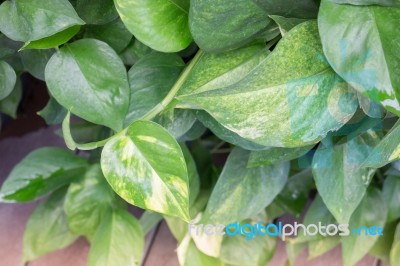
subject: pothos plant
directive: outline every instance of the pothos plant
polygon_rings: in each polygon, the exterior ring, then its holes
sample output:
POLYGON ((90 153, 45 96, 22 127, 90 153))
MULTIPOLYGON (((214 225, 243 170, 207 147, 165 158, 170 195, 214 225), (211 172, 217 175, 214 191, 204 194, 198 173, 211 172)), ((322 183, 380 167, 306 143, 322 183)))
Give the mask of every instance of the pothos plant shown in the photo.
POLYGON ((312 259, 342 244, 344 265, 353 265, 368 253, 398 266, 400 260, 400 165, 395 162, 400 156, 400 125, 396 122, 400 111, 400 2, 396 0, 240 0, 236 1, 220 0, 6 0, 0 7, 0 112, 14 117, 22 91, 19 80, 20 73, 26 72, 46 82, 51 97, 46 107, 39 113, 49 124, 62 124, 62 134, 68 148, 80 151, 74 154, 66 149, 47 147, 33 151, 15 167, 2 186, 0 193, 2 202, 27 202, 49 195, 34 211, 28 221, 23 242, 23 259, 28 261, 71 244, 79 236, 85 236, 90 242, 89 265, 137 265, 141 263, 145 234, 164 218, 178 243, 177 252, 181 265, 264 265, 273 257, 278 238, 263 236, 247 241, 243 236, 210 236, 187 233, 189 220, 199 224, 227 224, 235 222, 271 223, 286 212, 306 224, 349 224, 351 228, 363 226, 380 226, 384 228, 383 236, 301 236, 285 241, 290 264, 307 246, 312 259), (146 210, 139 221, 127 211, 127 203, 146 210), (82 118, 76 123, 70 123, 70 115, 82 118))

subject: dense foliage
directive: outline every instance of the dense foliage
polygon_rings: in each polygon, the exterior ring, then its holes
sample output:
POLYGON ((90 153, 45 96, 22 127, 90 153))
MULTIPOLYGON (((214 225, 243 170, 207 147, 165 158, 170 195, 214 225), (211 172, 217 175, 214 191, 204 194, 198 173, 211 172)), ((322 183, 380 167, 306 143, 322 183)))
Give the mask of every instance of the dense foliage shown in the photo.
POLYGON ((368 253, 398 266, 400 261, 400 174, 400 125, 397 117, 400 113, 400 4, 398 0, 142 0, 6 0, 0 5, 0 112, 14 118, 22 93, 20 76, 24 71, 46 82, 51 98, 40 114, 48 124, 62 124, 62 134, 68 148, 81 151, 77 154, 61 148, 46 147, 33 151, 15 167, 2 186, 0 193, 2 202, 27 202, 49 195, 34 211, 29 219, 24 236, 23 259, 28 261, 71 244, 79 236, 85 236, 91 243, 88 265, 138 265, 143 257, 144 235, 164 218, 178 242, 177 254, 182 265, 264 265, 273 257, 278 238, 263 236, 248 241, 241 237, 187 235, 188 222, 194 219, 201 224, 228 224, 234 222, 273 222, 286 212, 298 219, 304 214, 304 224, 349 224, 353 227, 366 226, 384 226, 384 236, 301 236, 285 241, 291 264, 303 249, 308 247, 310 257, 316 257, 342 244, 344 265, 353 265, 368 253), (139 221, 127 211, 127 202, 146 210, 139 221), (71 114, 82 119, 70 124, 71 114))

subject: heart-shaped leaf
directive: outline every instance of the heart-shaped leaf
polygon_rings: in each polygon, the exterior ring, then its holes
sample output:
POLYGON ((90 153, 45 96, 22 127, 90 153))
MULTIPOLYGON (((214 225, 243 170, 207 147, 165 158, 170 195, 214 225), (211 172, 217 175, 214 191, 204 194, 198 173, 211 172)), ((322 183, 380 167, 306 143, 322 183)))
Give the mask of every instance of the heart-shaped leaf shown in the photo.
POLYGON ((13 90, 16 83, 16 76, 15 72, 11 66, 7 63, 3 61, 0 61, 0 100, 2 100, 6 98, 12 91, 13 90))
POLYGON ((187 221, 189 220, 189 184, 186 163, 180 147, 176 141, 164 128, 153 122, 140 120, 131 124, 127 130, 126 135, 122 136, 118 136, 109 141, 104 148, 101 157, 101 164, 103 172, 106 178, 115 192, 128 202, 142 208, 181 218, 187 221))
POLYGON ((117 131, 121 130, 129 102, 129 87, 126 70, 121 60, 112 48, 105 43, 94 39, 83 39, 70 44, 66 45, 53 55, 46 67, 45 76, 47 85, 53 97, 62 105, 73 113, 91 122, 107 126, 117 131))
POLYGON ((189 0, 183 0, 179 1, 175 0, 166 1, 162 0, 115 0, 114 3, 121 18, 127 28, 135 37, 148 46, 155 50, 163 52, 176 52, 184 49, 191 43, 192 39, 189 29, 188 12, 189 0))
POLYGON ((117 210, 112 212, 103 219, 101 224, 94 237, 91 246, 88 258, 88 266, 116 266, 127 265, 138 266, 140 265, 144 247, 144 238, 142 230, 139 223, 135 217, 125 210, 117 210))
POLYGON ((243 46, 251 41, 272 22, 266 13, 251 0, 232 1, 228 0, 192 0, 191 2, 189 19, 191 32, 196 43, 201 49, 211 52, 229 50, 243 46))
POLYGON ((271 54, 266 50, 257 45, 251 46, 221 54, 203 54, 193 68, 191 74, 183 85, 176 98, 186 108, 202 109, 206 111, 225 127, 243 138, 264 146, 287 147, 293 147, 304 146, 318 142, 329 132, 338 130, 350 119, 356 110, 358 104, 356 95, 349 87, 331 68, 324 57, 318 33, 316 21, 308 21, 297 26, 287 33, 271 54))
POLYGON ((342 5, 333 3, 329 0, 322 0, 318 20, 319 30, 325 54, 330 64, 337 73, 357 90, 361 92, 376 102, 381 102, 389 111, 400 114, 400 107, 399 103, 400 95, 400 77, 398 74, 398 66, 400 63, 400 56, 397 52, 400 39, 400 27, 398 27, 400 13, 400 9, 396 8, 377 6, 362 6, 342 5))
POLYGON ((52 36, 74 26, 83 25, 84 21, 79 18, 74 9, 68 0, 15 0, 11 1, 9 0, 1 4, 0 9, 0 31, 12 40, 25 42, 27 43, 40 40, 44 38, 52 36))
POLYGON ((73 234, 69 229, 66 215, 63 209, 63 205, 65 193, 65 189, 61 189, 54 192, 45 203, 38 205, 34 210, 27 223, 23 238, 23 255, 24 261, 30 261, 53 251, 64 248, 74 242, 79 237, 73 234))
POLYGON ((359 228, 368 228, 372 226, 376 228, 379 227, 383 228, 387 215, 387 208, 382 196, 382 194, 377 188, 371 188, 365 196, 349 222, 349 230, 357 229, 356 233, 352 232, 347 236, 342 237, 342 246, 343 266, 349 266, 354 265, 367 254, 374 244, 378 239, 377 235, 371 235, 365 232, 365 230, 359 228), (361 231, 359 236, 357 233, 361 231))
POLYGON ((3 184, 0 191, 0 196, 2 201, 15 201, 24 202, 32 200, 44 195, 66 184, 70 183, 72 179, 79 177, 87 163, 85 159, 77 156, 64 149, 51 147, 46 147, 35 150, 29 154, 18 164, 14 168, 3 184))
POLYGON ((375 171, 376 170, 362 167, 362 163, 375 146, 379 139, 374 132, 367 132, 342 144, 334 145, 330 143, 321 143, 314 156, 312 165, 314 178, 318 191, 326 205, 339 223, 347 224, 352 214, 357 207, 364 196, 375 171))
POLYGON ((256 215, 272 202, 272 201, 283 188, 287 180, 289 169, 289 163, 286 162, 274 165, 249 168, 246 167, 250 152, 236 147, 229 156, 227 161, 217 183, 214 188, 203 216, 201 220, 216 224, 220 223, 225 224, 250 218, 256 215))

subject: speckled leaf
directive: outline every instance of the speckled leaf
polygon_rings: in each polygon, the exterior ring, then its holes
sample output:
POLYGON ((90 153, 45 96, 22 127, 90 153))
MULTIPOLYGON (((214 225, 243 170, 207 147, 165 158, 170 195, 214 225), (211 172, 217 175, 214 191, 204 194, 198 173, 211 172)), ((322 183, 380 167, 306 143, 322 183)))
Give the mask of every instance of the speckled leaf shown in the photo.
POLYGON ((379 168, 384 166, 400 158, 400 146, 399 142, 400 134, 400 122, 395 124, 391 130, 388 133, 379 143, 369 155, 366 159, 363 164, 364 167, 368 167, 379 168))
POLYGON ((44 195, 66 184, 70 183, 72 179, 79 177, 82 171, 86 166, 86 160, 73 154, 65 149, 50 147, 46 147, 35 150, 29 154, 18 164, 14 168, 1 187, 0 194, 1 200, 6 202, 13 201, 24 202, 32 200, 44 195))
POLYGON ((373 5, 392 6, 400 6, 400 1, 398 0, 329 0, 332 2, 340 4, 344 4, 361 5, 373 5))
POLYGON ((315 143, 322 139, 328 132, 337 130, 352 117, 358 104, 355 94, 348 88, 348 84, 335 74, 324 58, 318 34, 317 22, 311 21, 297 26, 285 36, 270 55, 268 51, 257 46, 248 47, 223 54, 204 54, 194 67, 191 75, 178 93, 177 99, 185 107, 205 110, 227 129, 234 132, 243 138, 264 146, 287 147, 294 147, 303 146, 315 143))
POLYGON ((6 1, 1 4, 0 9, 0 31, 10 38, 16 41, 29 42, 36 41, 59 33, 73 26, 79 25, 83 25, 84 21, 79 18, 71 4, 66 0, 38 0, 34 1, 30 0, 18 0, 14 1, 6 1))
POLYGON ((55 53, 46 66, 45 75, 47 85, 53 97, 63 106, 75 114, 91 122, 107 126, 117 131, 122 129, 124 118, 128 108, 129 100, 129 86, 125 67, 115 51, 105 43, 94 39, 82 39, 71 44, 65 45, 59 51, 55 53))
POLYGON ((118 53, 122 52, 129 44, 133 37, 131 33, 127 30, 125 26, 119 18, 109 23, 101 25, 91 25, 86 27, 86 31, 84 35, 85 38, 92 38, 100 40, 108 44, 118 53))
POLYGON ((318 191, 326 205, 339 223, 346 224, 364 196, 375 170, 361 167, 362 163, 374 147, 379 140, 375 132, 369 131, 342 144, 333 145, 329 143, 321 143, 314 156, 312 165, 314 178, 318 191))
POLYGON ((290 18, 317 18, 318 8, 314 0, 288 0, 284 1, 280 0, 252 0, 261 7, 270 15, 277 15, 290 18))
MULTIPOLYGON (((387 208, 380 191, 375 188, 370 188, 349 222, 349 229, 357 229, 363 226, 368 228, 372 226, 383 227, 385 223, 387 215, 387 208)), ((342 237, 342 246, 343 266, 350 266, 354 265, 367 254, 374 244, 378 239, 378 237, 373 235, 366 236, 363 229, 360 235, 352 233, 348 236, 342 237)))
POLYGON ((118 136, 109 141, 104 148, 102 153, 101 162, 103 172, 106 178, 115 192, 128 202, 139 207, 180 218, 189 221, 189 185, 187 169, 184 157, 178 144, 174 138, 163 128, 154 122, 146 121, 136 121, 130 125, 125 136, 118 136))
POLYGON ((144 236, 140 224, 134 216, 125 210, 120 209, 112 212, 103 220, 93 239, 88 256, 88 266, 119 266, 123 265, 138 266, 140 265, 143 254, 144 246, 144 236))
POLYGON ((128 71, 128 77, 130 85, 130 100, 129 109, 125 121, 125 126, 140 118, 163 100, 178 78, 185 65, 182 59, 176 54, 169 54, 154 52, 144 56, 128 71))
POLYGON ((248 163, 248 167, 252 167, 264 165, 269 165, 284 161, 289 161, 299 157, 305 154, 315 146, 313 144, 308 146, 301 147, 295 148, 289 148, 269 147, 264 150, 251 152, 248 163))
POLYGON ((383 187, 383 196, 385 201, 388 208, 388 215, 387 222, 392 222, 399 218, 400 216, 400 177, 396 176, 389 176, 385 179, 383 187))
POLYGON ((244 45, 251 41, 272 22, 266 13, 251 0, 232 1, 228 0, 191 0, 189 19, 191 32, 196 43, 200 48, 208 52, 223 51, 234 49, 244 45))
POLYGON ((176 52, 184 49, 193 41, 189 30, 188 11, 185 7, 177 3, 186 3, 190 0, 178 1, 150 0, 115 0, 114 2, 118 12, 122 20, 130 32, 139 40, 153 49, 162 52, 176 52))
POLYGON ((398 66, 400 63, 400 55, 396 52, 399 48, 400 42, 400 27, 398 27, 400 15, 400 9, 388 7, 376 6, 363 6, 341 5, 333 3, 329 0, 322 0, 318 20, 319 29, 325 54, 330 64, 336 72, 356 89, 375 101, 380 102, 390 111, 395 113, 400 114, 400 106, 398 100, 400 97, 400 77, 397 72, 398 66))
POLYGON ((78 235, 84 235, 91 240, 102 221, 108 213, 118 206, 118 200, 115 194, 105 179, 103 175, 99 164, 95 164, 88 169, 83 179, 71 183, 65 198, 64 209, 66 213, 70 230, 78 235))
POLYGON ((302 23, 308 20, 309 19, 293 18, 288 18, 280 16, 274 15, 270 15, 270 18, 274 20, 278 25, 282 36, 283 36, 293 28, 297 25, 302 23))
POLYGON ((204 126, 208 128, 219 138, 227 142, 243 148, 249 150, 261 150, 265 149, 265 146, 260 145, 250 141, 241 137, 236 133, 226 128, 220 124, 211 116, 207 112, 198 110, 196 114, 198 119, 204 126))
POLYGON ((159 124, 169 131, 169 133, 177 139, 181 138, 184 134, 188 132, 196 122, 196 118, 195 111, 191 110, 179 109, 170 109, 161 113, 154 118, 153 121, 159 124))
POLYGON ((51 252, 65 247, 73 243, 79 236, 72 234, 69 229, 66 216, 63 209, 63 205, 65 192, 65 189, 61 189, 52 194, 46 202, 39 205, 35 208, 28 221, 25 230, 23 238, 23 257, 24 261, 30 261, 51 252))
POLYGON ((2 100, 6 98, 12 91, 13 90, 16 83, 16 74, 12 67, 7 63, 4 61, 0 61, 0 100, 2 100))
POLYGON ((108 23, 117 18, 118 14, 115 8, 113 0, 76 0, 76 10, 78 14, 86 23, 91 24, 103 24, 108 23))
POLYGON ((274 165, 249 168, 245 168, 250 154, 248 151, 237 148, 230 154, 222 172, 213 190, 202 220, 206 222, 215 224, 220 223, 226 224, 231 222, 240 221, 254 216, 264 209, 276 196, 283 188, 287 180, 289 169, 289 163, 286 162, 274 165))

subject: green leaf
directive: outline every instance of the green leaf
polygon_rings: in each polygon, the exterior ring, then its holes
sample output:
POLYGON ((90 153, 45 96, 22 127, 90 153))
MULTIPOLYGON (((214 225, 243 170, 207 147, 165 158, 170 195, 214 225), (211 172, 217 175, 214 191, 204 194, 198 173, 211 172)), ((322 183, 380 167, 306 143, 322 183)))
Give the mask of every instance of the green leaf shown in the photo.
POLYGON ((379 103, 373 101, 369 98, 363 95, 359 92, 357 92, 357 96, 359 101, 360 106, 366 115, 373 118, 383 118, 384 114, 385 116, 385 112, 384 110, 379 103))
POLYGON ((113 0, 76 0, 76 10, 79 15, 86 23, 91 24, 105 24, 110 22, 118 17, 118 14, 114 6, 113 0))
POLYGON ((138 221, 131 214, 124 210, 116 210, 109 214, 102 222, 93 239, 89 253, 88 264, 90 266, 103 266, 140 265, 141 260, 144 247, 144 238, 142 230, 138 221))
POLYGON ((76 25, 57 33, 53 35, 39 40, 26 42, 24 46, 20 49, 47 49, 57 47, 67 42, 68 41, 77 34, 80 30, 80 26, 76 25))
POLYGON ((3 184, 0 191, 0 197, 3 202, 10 202, 15 201, 20 202, 24 202, 32 200, 44 195, 62 186, 71 182, 74 178, 78 177, 87 163, 85 159, 77 156, 64 149, 52 147, 47 147, 35 150, 29 154, 18 164, 14 168, 3 184))
POLYGON ((23 66, 24 66, 24 70, 28 72, 33 76, 38 79, 43 80, 45 80, 45 68, 49 60, 54 53, 54 49, 47 49, 33 50, 27 49, 29 50, 24 50, 20 52, 20 54, 23 66))
POLYGON ((260 145, 243 138, 234 132, 226 128, 217 121, 210 115, 204 111, 197 111, 196 113, 197 117, 205 127, 209 128, 216 136, 221 139, 236 146, 238 146, 244 149, 251 150, 261 150, 265 149, 265 146, 260 145))
POLYGON ((383 236, 379 236, 373 247, 370 249, 369 254, 382 260, 389 261, 390 259, 390 251, 393 243, 395 231, 396 230, 397 220, 396 222, 388 223, 385 224, 383 232, 383 236))
MULTIPOLYGON (((304 218, 303 224, 307 226, 311 224, 317 224, 321 223, 321 225, 326 226, 330 224, 334 224, 335 220, 324 203, 320 195, 317 196, 312 203, 310 207, 307 211, 304 218)), ((330 238, 332 236, 324 236, 321 234, 317 234, 316 236, 304 235, 302 230, 298 234, 298 236, 292 241, 298 243, 319 240, 326 238, 330 238)))
POLYGON ((131 33, 128 31, 123 23, 120 19, 117 19, 107 24, 99 25, 87 26, 84 36, 86 38, 91 38, 100 40, 108 44, 118 53, 122 52, 129 44, 133 37, 131 33))
POLYGON ((252 151, 250 155, 247 167, 253 167, 265 165, 269 165, 277 163, 284 161, 289 161, 297 158, 303 155, 313 148, 315 145, 310 145, 302 147, 294 148, 289 148, 269 147, 264 150, 258 151, 252 151))
POLYGON ((347 5, 341 5, 333 3, 329 0, 322 0, 318 20, 319 29, 325 54, 330 64, 336 72, 356 89, 373 100, 381 103, 387 110, 399 114, 400 110, 398 99, 400 99, 400 92, 398 88, 400 85, 400 78, 397 72, 397 67, 400 63, 400 55, 395 52, 397 45, 400 41, 400 28, 397 27, 400 14, 400 9, 387 7, 375 6, 366 6, 366 7, 347 5))
POLYGON ((392 247, 390 251, 390 265, 395 266, 399 266, 400 264, 400 224, 398 224, 396 228, 396 230, 394 236, 392 247))
POLYGON ((308 20, 309 19, 293 18, 288 18, 281 16, 274 15, 270 15, 270 18, 274 20, 278 25, 281 33, 283 37, 284 35, 297 25, 302 23, 308 20))
POLYGON ((337 130, 353 116, 357 106, 356 95, 348 89, 348 85, 337 76, 324 59, 316 22, 310 21, 301 24, 288 33, 269 56, 269 51, 256 46, 248 47, 223 54, 204 54, 193 68, 191 75, 178 93, 177 98, 181 105, 187 108, 204 109, 222 125, 240 136, 258 144, 266 146, 291 147, 303 146, 315 143, 322 139, 328 132, 337 130))
POLYGON ((47 125, 61 124, 67 113, 67 110, 62 106, 52 97, 51 96, 46 106, 40 111, 38 113, 46 122, 47 125))
POLYGON ((47 85, 53 97, 63 106, 75 114, 91 122, 107 126, 117 131, 122 129, 124 117, 128 109, 129 97, 129 87, 125 68, 121 60, 115 52, 106 43, 92 39, 83 39, 70 44, 66 45, 53 55, 46 67, 45 73, 47 85))
POLYGON ((292 214, 297 217, 299 217, 303 211, 308 201, 309 197, 310 189, 314 188, 314 184, 312 176, 310 169, 306 169, 290 177, 281 193, 277 196, 276 200, 279 204, 280 208, 292 214))
POLYGON ((88 239, 92 239, 101 222, 112 209, 118 207, 118 199, 111 188, 106 181, 101 170, 100 165, 95 164, 88 169, 83 179, 70 184, 66 197, 64 205, 64 208, 67 215, 69 228, 74 233, 78 235, 85 235, 88 239))
POLYGON ((0 59, 2 60, 13 56, 17 53, 19 49, 22 45, 21 43, 14 41, 8 38, 3 34, 0 33, 0 59))
POLYGON ((190 0, 175 1, 153 0, 115 0, 114 3, 121 18, 127 28, 135 37, 148 46, 155 50, 163 52, 176 52, 184 49, 193 41, 189 30, 188 11, 179 3, 187 4, 190 0))
POLYGON ((393 266, 399 266, 400 264, 400 242, 399 242, 392 246, 390 254, 390 265, 393 266))
POLYGON ((340 244, 340 237, 334 236, 330 236, 325 238, 317 240, 310 241, 308 244, 308 248, 309 254, 308 259, 312 259, 322 255, 326 253, 331 250, 339 244, 340 244))
POLYGON ((35 208, 28 221, 25 230, 23 238, 23 255, 24 261, 30 261, 51 252, 68 246, 74 242, 78 237, 70 232, 68 226, 66 216, 63 209, 63 205, 65 190, 63 189, 53 193, 46 202, 39 205, 35 208))
POLYGON ((145 235, 153 229, 153 227, 157 225, 161 220, 162 222, 163 217, 161 214, 154 212, 149 211, 145 211, 141 216, 139 222, 143 231, 144 235, 145 235))
POLYGON ((182 59, 176 54, 169 54, 154 52, 143 57, 129 70, 128 75, 130 86, 130 100, 129 109, 125 121, 125 126, 140 118, 162 101, 178 78, 185 65, 182 59))
POLYGON ((230 154, 222 172, 214 188, 204 214, 203 221, 216 224, 221 223, 225 224, 236 221, 241 221, 256 215, 272 202, 275 197, 283 188, 287 180, 289 169, 289 163, 282 163, 275 165, 250 168, 245 168, 250 154, 248 151, 237 148, 230 154))
POLYGON ((250 0, 233 1, 225 0, 192 0, 190 3, 190 12, 189 16, 190 30, 197 45, 202 49, 209 52, 224 51, 234 49, 244 45, 250 42, 263 30, 272 22, 265 12, 250 0))
POLYGON ((198 173, 197 170, 196 164, 188 148, 185 144, 181 144, 180 146, 184 157, 186 162, 188 174, 189 186, 189 191, 190 201, 189 199, 190 206, 192 206, 200 192, 200 178, 198 173))
POLYGON ((400 122, 395 124, 385 137, 379 142, 363 163, 363 167, 367 167, 380 168, 400 158, 400 145, 398 141, 400 137, 400 122))
POLYGON ((372 178, 375 171, 374 169, 362 168, 361 165, 379 139, 374 131, 370 131, 355 138, 348 140, 344 144, 333 145, 329 143, 321 143, 316 152, 313 159, 313 174, 317 189, 326 205, 338 222, 344 224, 348 223, 350 217, 361 201, 372 178))
POLYGON ((212 257, 206 255, 199 250, 193 240, 192 240, 188 234, 179 245, 177 250, 179 262, 181 266, 225 266, 219 259, 212 257))
POLYGON ((266 236, 256 236, 250 240, 246 240, 246 237, 241 235, 236 235, 234 236, 224 237, 221 247, 220 257, 221 261, 229 265, 246 266, 262 266, 266 265, 272 258, 276 250, 277 242, 274 237, 266 236))
POLYGON ((400 216, 400 177, 394 176, 390 176, 385 179, 383 187, 383 196, 385 200, 386 204, 388 208, 388 215, 387 222, 392 222, 399 218, 400 216))
MULTIPOLYGON (((383 227, 385 223, 387 214, 387 209, 381 193, 376 188, 371 188, 365 196, 357 209, 352 216, 349 225, 349 230, 358 229, 362 226, 368 227, 375 226, 383 227)), ((366 255, 371 248, 378 239, 377 235, 365 235, 365 230, 362 230, 361 234, 359 235, 351 233, 350 235, 342 237, 342 251, 344 266, 349 266, 355 264, 366 255)))
POLYGON ((169 109, 163 112, 162 112, 155 117, 153 121, 159 124, 169 131, 169 133, 177 139, 179 139, 192 128, 196 121, 196 116, 195 111, 191 110, 181 109, 169 109))
POLYGON ((398 6, 400 5, 400 1, 398 0, 329 0, 335 3, 342 4, 362 5, 373 5, 392 6, 398 6))
POLYGON ((145 45, 138 40, 134 38, 130 43, 127 48, 120 53, 120 56, 125 64, 130 66, 136 63, 139 59, 152 52, 155 52, 151 48, 145 45))
POLYGON ((16 83, 16 75, 14 70, 13 69, 9 64, 4 61, 0 61, 0 100, 2 100, 9 96, 12 91, 13 90, 16 83))
POLYGON ((316 5, 315 1, 311 0, 288 0, 284 1, 278 0, 252 0, 261 7, 270 15, 275 15, 282 16, 288 18, 306 18, 308 19, 317 17, 318 10, 318 6, 316 5))
POLYGON ((0 31, 12 40, 26 42, 38 41, 44 38, 52 36, 65 30, 73 26, 79 25, 83 25, 84 21, 79 18, 71 4, 66 0, 38 0, 34 1, 30 0, 17 0, 15 1, 6 1, 1 4, 0 9, 0 31))
POLYGON ((16 118, 16 114, 20 101, 22 97, 22 87, 20 78, 17 78, 15 86, 11 93, 4 99, 0 101, 0 113, 3 113, 8 115, 12 117, 12 118, 16 118))
POLYGON ((154 122, 146 121, 136 121, 129 126, 125 135, 116 137, 110 140, 103 149, 101 161, 102 169, 106 178, 115 192, 128 202, 139 207, 150 210, 177 217, 189 221, 189 184, 187 168, 181 149, 175 139, 163 128, 154 122))

